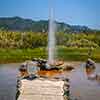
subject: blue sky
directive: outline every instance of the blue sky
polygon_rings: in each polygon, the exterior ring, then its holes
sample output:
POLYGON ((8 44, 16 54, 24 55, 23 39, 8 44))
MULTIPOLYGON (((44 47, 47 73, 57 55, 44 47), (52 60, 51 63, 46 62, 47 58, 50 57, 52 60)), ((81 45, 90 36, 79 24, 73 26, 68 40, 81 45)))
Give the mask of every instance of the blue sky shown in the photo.
POLYGON ((44 19, 44 20, 49 18, 49 9, 50 1, 52 1, 52 6, 54 9, 54 14, 55 14, 54 18, 59 21, 61 22, 65 22, 72 25, 84 25, 88 26, 92 28, 96 28, 100 29, 100 0, 0 0, 0 17, 17 16, 19 16, 25 18, 30 18, 34 20, 39 20, 44 19))

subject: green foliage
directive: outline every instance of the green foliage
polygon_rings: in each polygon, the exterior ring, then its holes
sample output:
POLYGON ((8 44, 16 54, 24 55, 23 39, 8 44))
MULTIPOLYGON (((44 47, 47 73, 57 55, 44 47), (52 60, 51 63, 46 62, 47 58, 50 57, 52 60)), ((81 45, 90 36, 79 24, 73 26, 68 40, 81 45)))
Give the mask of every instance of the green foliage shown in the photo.
POLYGON ((47 44, 47 34, 43 33, 45 34, 39 33, 27 32, 21 33, 23 32, 19 32, 5 31, 0 31, 0 48, 35 48, 41 46, 46 46, 47 44))
MULTIPOLYGON (((48 43, 47 44, 48 38, 48 34, 46 33, 42 33, 30 32, 32 31, 28 32, 20 32, 16 31, 16 32, 4 30, 0 30, 0 48, 20 48, 18 49, 23 48, 33 48, 42 47, 46 47, 48 43)), ((89 48, 91 47, 95 48, 100 47, 100 32, 90 33, 92 34, 88 33, 89 34, 83 33, 78 34, 72 33, 74 34, 68 33, 59 32, 57 33, 56 34, 56 41, 57 45, 60 45, 68 47, 75 47, 82 48, 86 47, 84 48, 89 47, 89 48)))
POLYGON ((81 47, 79 48, 84 47, 91 47, 95 48, 100 47, 100 31, 98 35, 92 33, 90 34, 91 33, 87 34, 83 33, 77 34, 73 34, 75 33, 71 34, 65 33, 67 34, 61 33, 57 33, 56 36, 57 40, 56 38, 57 42, 58 45, 63 45, 69 47, 79 47, 77 48, 81 47))
MULTIPOLYGON (((47 48, 43 47, 39 48, 37 48, 31 49, 27 48, 29 49, 0 49, 0 63, 5 63, 12 62, 10 63, 15 62, 22 62, 26 60, 32 60, 32 58, 42 58, 47 59, 47 48)), ((89 48, 81 48, 69 47, 61 46, 57 46, 57 59, 61 59, 67 61, 86 61, 88 57, 88 54, 89 48)), ((96 61, 100 62, 100 54, 99 56, 100 52, 100 48, 97 48, 92 50, 92 54, 91 58, 95 61, 96 61)))
POLYGON ((27 60, 32 60, 32 58, 47 58, 47 54, 45 50, 46 49, 42 47, 42 48, 28 49, 0 49, 0 63, 7 63, 12 62, 10 63, 15 62, 21 62, 27 60))

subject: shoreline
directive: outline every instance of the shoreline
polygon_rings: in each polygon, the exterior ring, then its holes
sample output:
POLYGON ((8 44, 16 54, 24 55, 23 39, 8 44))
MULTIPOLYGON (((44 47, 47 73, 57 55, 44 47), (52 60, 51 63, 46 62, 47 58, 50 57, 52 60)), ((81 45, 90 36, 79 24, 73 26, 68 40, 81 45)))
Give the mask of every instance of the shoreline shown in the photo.
MULTIPOLYGON (((85 62, 80 61, 63 61, 67 64, 76 65, 80 65, 80 64, 85 62)), ((19 64, 24 62, 26 61, 22 61, 18 62, 9 62, 1 63, 0 61, 0 64, 19 64)))

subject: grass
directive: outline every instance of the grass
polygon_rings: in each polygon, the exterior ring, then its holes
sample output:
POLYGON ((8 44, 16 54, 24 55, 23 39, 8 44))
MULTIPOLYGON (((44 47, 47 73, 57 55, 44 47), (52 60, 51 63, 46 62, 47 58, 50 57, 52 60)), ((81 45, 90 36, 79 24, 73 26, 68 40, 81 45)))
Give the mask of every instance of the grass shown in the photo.
MULTIPOLYGON (((9 63, 18 62, 22 62, 26 60, 31 60, 33 58, 43 58, 47 59, 47 49, 43 47, 43 48, 27 49, 0 49, 0 63, 9 63)), ((68 47, 59 46, 58 48, 57 46, 57 58, 60 59, 67 61, 86 61, 88 58, 88 53, 89 49, 87 48, 74 48, 70 47, 66 48, 68 47)), ((96 48, 98 49, 93 49, 92 52, 92 56, 91 58, 95 61, 100 62, 100 48, 96 48)))
POLYGON ((27 60, 31 60, 33 58, 40 58, 38 57, 42 58, 46 58, 46 55, 44 50, 46 49, 42 48, 37 48, 35 49, 0 49, 0 63, 8 63, 17 62, 21 62, 27 60))

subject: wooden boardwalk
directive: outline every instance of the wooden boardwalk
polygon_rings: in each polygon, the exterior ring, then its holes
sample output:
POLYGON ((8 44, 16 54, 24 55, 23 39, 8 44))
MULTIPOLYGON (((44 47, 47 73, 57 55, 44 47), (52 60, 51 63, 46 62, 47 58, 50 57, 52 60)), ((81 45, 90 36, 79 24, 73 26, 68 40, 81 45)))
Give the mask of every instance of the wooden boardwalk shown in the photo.
MULTIPOLYGON (((41 78, 37 78, 33 80, 29 80, 25 79, 21 80, 20 94, 18 100, 65 100, 63 94, 64 96, 64 83, 65 85, 64 81, 55 79, 49 79, 41 78)), ((67 98, 66 100, 68 100, 67 98)))

